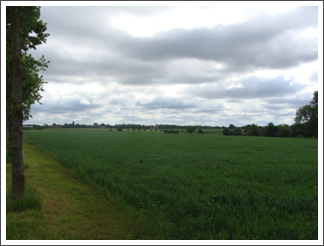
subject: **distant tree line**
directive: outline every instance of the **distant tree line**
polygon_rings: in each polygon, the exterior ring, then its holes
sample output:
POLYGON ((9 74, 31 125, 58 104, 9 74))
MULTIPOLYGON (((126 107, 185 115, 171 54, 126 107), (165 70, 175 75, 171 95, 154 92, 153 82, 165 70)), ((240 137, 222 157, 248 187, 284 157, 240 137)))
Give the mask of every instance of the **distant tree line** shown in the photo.
POLYGON ((223 135, 243 135, 242 129, 238 127, 232 127, 234 128, 229 127, 229 129, 224 129, 223 131, 223 135))
MULTIPOLYGON (((120 128, 125 129, 130 129, 130 130, 134 129, 139 130, 139 129, 144 130, 149 129, 153 129, 154 125, 150 125, 132 124, 114 124, 114 125, 102 123, 101 124, 97 123, 95 123, 91 125, 74 123, 74 121, 71 123, 67 123, 61 124, 61 128, 112 128, 116 129, 120 128)), ((160 130, 169 129, 181 129, 185 130, 189 127, 187 126, 179 125, 164 124, 160 125, 159 125, 158 129, 160 130)), ((191 126, 197 129, 224 129, 227 127, 225 126, 208 126, 194 125, 196 126, 191 126)), ((41 125, 33 124, 33 126, 36 126, 44 128, 50 128, 50 125, 46 124, 41 125)), ((57 123, 52 123, 52 125, 57 125, 57 123)))
POLYGON ((286 124, 274 125, 271 121, 267 126, 263 127, 258 126, 254 124, 241 127, 245 129, 243 132, 241 128, 239 128, 230 123, 229 127, 223 130, 223 135, 239 135, 254 136, 277 137, 318 137, 318 91, 315 91, 313 95, 313 100, 309 104, 299 108, 296 112, 296 116, 294 119, 295 123, 290 126, 286 124))
POLYGON ((165 130, 162 132, 167 133, 179 134, 179 131, 173 130, 165 130))
POLYGON ((238 127, 234 127, 233 129, 227 129, 223 130, 223 135, 250 136, 256 136, 275 137, 297 137, 299 134, 305 137, 309 136, 306 133, 299 130, 298 129, 295 124, 294 124, 290 126, 286 124, 276 125, 275 126, 272 122, 267 125, 268 126, 262 127, 261 127, 255 124, 249 125, 247 125, 243 132, 242 129, 238 127))
MULTIPOLYGON (((299 108, 296 113, 296 117, 294 119, 295 123, 290 126, 286 124, 275 125, 271 122, 266 126, 262 127, 255 124, 238 127, 232 124, 227 127, 223 126, 222 127, 216 126, 203 126, 199 125, 191 126, 186 126, 167 124, 160 124, 158 128, 165 133, 179 133, 179 131, 173 129, 184 129, 180 132, 186 131, 188 133, 195 133, 197 128, 199 134, 203 134, 202 129, 224 129, 222 135, 251 136, 280 137, 295 137, 299 136, 306 137, 318 137, 318 91, 315 91, 313 95, 313 99, 309 104, 299 108)), ((146 129, 153 129, 154 125, 128 124, 117 124, 113 125, 102 123, 94 123, 93 125, 77 124, 73 122, 70 124, 66 123, 61 125, 61 128, 87 128, 91 129, 96 128, 110 128, 110 130, 115 129, 122 131, 122 129, 133 130, 141 130, 146 131, 146 129)), ((50 126, 46 124, 40 125, 34 125, 34 129, 40 129, 49 128, 50 126)), ((57 125, 54 122, 53 125, 57 125)))

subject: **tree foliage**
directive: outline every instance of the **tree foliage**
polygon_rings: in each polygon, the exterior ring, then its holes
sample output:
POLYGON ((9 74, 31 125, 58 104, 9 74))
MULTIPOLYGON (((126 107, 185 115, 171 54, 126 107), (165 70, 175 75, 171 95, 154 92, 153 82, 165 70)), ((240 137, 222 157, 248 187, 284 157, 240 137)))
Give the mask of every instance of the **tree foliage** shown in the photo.
POLYGON ((230 135, 230 130, 228 129, 224 129, 222 133, 224 135, 230 135))
POLYGON ((292 137, 293 135, 293 129, 289 127, 289 125, 284 124, 275 126, 273 123, 268 123, 268 125, 262 129, 262 135, 268 137, 292 137))
POLYGON ((247 132, 247 136, 260 136, 260 130, 258 126, 254 124, 252 124, 251 127, 250 126, 247 132))
POLYGON ((296 128, 303 133, 304 136, 309 137, 315 136, 316 138, 318 135, 318 91, 313 92, 313 98, 310 102, 309 104, 299 108, 296 112, 296 116, 294 119, 296 128))
MULTIPOLYGON (((25 121, 32 117, 30 113, 31 105, 37 102, 41 104, 40 101, 42 97, 40 93, 44 91, 43 87, 47 82, 43 81, 43 76, 39 75, 39 71, 44 71, 48 66, 49 61, 46 61, 43 55, 39 60, 34 59, 31 55, 26 53, 30 49, 36 49, 36 46, 46 42, 46 38, 50 35, 44 32, 47 30, 46 23, 39 19, 40 17, 40 7, 23 6, 18 8, 20 19, 19 37, 21 53, 20 60, 22 64, 22 100, 21 107, 23 111, 23 120, 25 121)), ((12 71, 13 62, 11 52, 11 34, 10 36, 12 25, 12 7, 7 5, 6 10, 6 85, 7 119, 10 117, 11 111, 13 106, 12 103, 11 93, 12 71)))
POLYGON ((243 135, 242 129, 238 127, 234 127, 234 129, 230 131, 233 131, 233 135, 235 135, 239 136, 243 135))
POLYGON ((187 133, 188 131, 191 135, 192 132, 195 132, 196 128, 193 126, 188 126, 186 130, 187 133))
POLYGON ((277 127, 271 122, 270 124, 269 122, 267 126, 263 128, 262 132, 264 136, 271 137, 275 137, 277 132, 279 131, 278 127, 277 127))
POLYGON ((276 133, 276 137, 292 137, 293 135, 293 130, 287 125, 278 125, 277 128, 278 128, 278 132, 276 133))

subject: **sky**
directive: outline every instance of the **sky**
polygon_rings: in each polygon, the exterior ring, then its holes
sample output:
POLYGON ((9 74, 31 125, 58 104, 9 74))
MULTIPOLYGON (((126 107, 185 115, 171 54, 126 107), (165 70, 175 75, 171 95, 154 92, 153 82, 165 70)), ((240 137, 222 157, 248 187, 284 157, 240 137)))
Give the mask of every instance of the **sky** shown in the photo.
POLYGON ((50 35, 45 43, 28 52, 38 59, 43 55, 50 61, 48 69, 41 73, 47 82, 42 93, 41 105, 37 103, 32 106, 31 113, 33 117, 23 124, 61 124, 70 123, 93 125, 94 123, 115 124, 134 124, 149 125, 162 124, 220 126, 256 124, 262 127, 270 122, 276 124, 293 124, 296 110, 312 101, 314 90, 322 90, 323 82, 323 64, 322 51, 323 41, 322 36, 323 22, 322 7, 316 7, 320 2, 256 2, 231 3, 209 2, 159 2, 159 6, 147 6, 147 2, 130 3, 137 6, 127 6, 126 2, 115 3, 111 2, 78 2, 87 6, 73 6, 74 2, 37 2, 41 6, 41 19, 47 23, 47 31, 50 35))

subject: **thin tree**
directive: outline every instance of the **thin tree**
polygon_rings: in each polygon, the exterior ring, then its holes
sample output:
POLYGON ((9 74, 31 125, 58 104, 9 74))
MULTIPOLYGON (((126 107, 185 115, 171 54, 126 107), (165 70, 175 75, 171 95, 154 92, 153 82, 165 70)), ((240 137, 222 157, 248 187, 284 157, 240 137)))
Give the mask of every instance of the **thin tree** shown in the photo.
POLYGON ((11 116, 11 124, 9 138, 10 144, 10 148, 12 164, 12 195, 15 197, 24 193, 24 183, 25 181, 23 167, 22 144, 22 128, 23 114, 21 104, 22 106, 22 71, 23 71, 21 59, 21 47, 19 35, 20 27, 20 7, 12 7, 11 24, 11 46, 12 68, 11 98, 12 105, 11 116))
POLYGON ((22 139, 23 133, 22 128, 23 120, 29 118, 30 114, 30 106, 41 98, 39 92, 43 83, 42 76, 40 78, 38 75, 39 68, 47 67, 47 64, 43 56, 38 62, 29 55, 26 54, 27 50, 36 46, 46 41, 46 37, 50 35, 46 33, 46 24, 39 20, 40 14, 40 7, 32 7, 28 6, 18 7, 7 6, 6 11, 7 16, 6 23, 6 31, 7 35, 6 40, 6 53, 7 75, 6 83, 7 87, 6 105, 7 113, 6 111, 7 120, 6 118, 8 133, 8 148, 11 156, 12 168, 12 196, 17 197, 24 194, 24 186, 25 180, 23 167, 22 144, 22 139), (37 35, 29 35, 33 32, 37 35))

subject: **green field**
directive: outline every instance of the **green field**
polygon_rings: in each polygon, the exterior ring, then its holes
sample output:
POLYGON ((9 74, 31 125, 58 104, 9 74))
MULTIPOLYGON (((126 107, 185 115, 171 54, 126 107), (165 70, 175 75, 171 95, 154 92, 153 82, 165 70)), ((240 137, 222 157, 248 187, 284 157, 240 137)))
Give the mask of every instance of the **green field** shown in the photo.
POLYGON ((85 182, 94 186, 106 196, 118 197, 127 203, 129 207, 143 214, 148 220, 138 230, 152 239, 268 239, 292 239, 296 240, 305 239, 316 240, 318 235, 318 139, 276 138, 232 136, 224 136, 216 134, 155 134, 126 131, 121 132, 113 131, 77 130, 66 130, 24 131, 24 141, 50 156, 75 172, 85 182))
MULTIPOLYGON (((117 129, 115 128, 79 128, 75 127, 77 128, 67 128, 55 129, 56 130, 88 130, 99 131, 97 130, 104 131, 110 131, 110 129, 113 131, 117 131, 117 129)), ((172 128, 174 129, 145 129, 145 132, 152 132, 163 133, 164 130, 170 130, 179 131, 180 134, 184 133, 187 134, 186 129, 176 128, 172 128)), ((220 134, 222 133, 224 129, 218 129, 209 128, 205 129, 202 129, 203 133, 216 133, 220 134)), ((123 128, 122 131, 127 131, 129 132, 134 130, 131 128, 123 128)), ((144 129, 142 128, 138 129, 135 129, 135 132, 144 132, 144 129)), ((53 130, 53 129, 47 128, 43 129, 46 130, 53 130)), ((198 133, 198 129, 196 129, 195 133, 198 133)))

